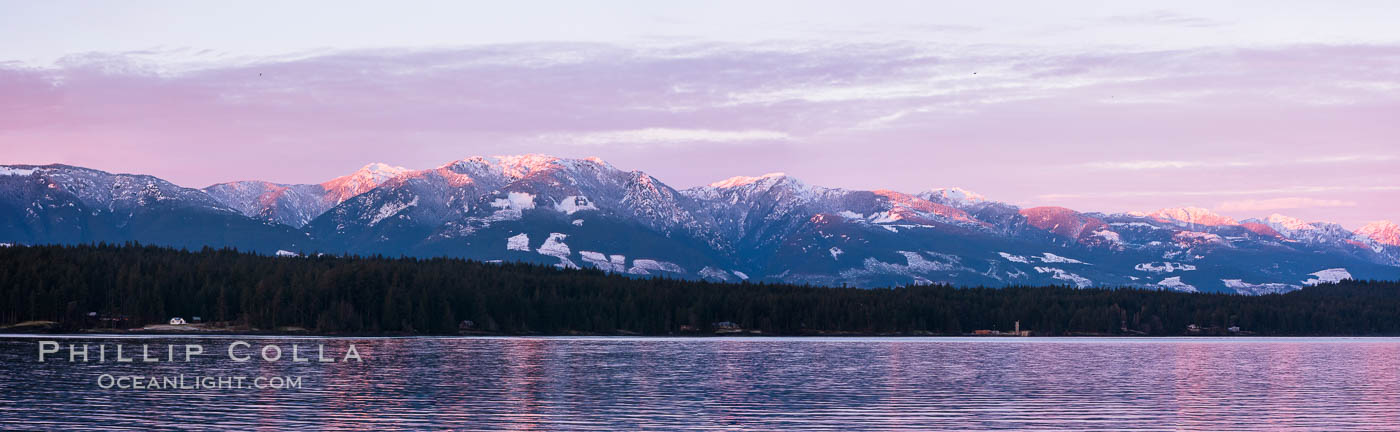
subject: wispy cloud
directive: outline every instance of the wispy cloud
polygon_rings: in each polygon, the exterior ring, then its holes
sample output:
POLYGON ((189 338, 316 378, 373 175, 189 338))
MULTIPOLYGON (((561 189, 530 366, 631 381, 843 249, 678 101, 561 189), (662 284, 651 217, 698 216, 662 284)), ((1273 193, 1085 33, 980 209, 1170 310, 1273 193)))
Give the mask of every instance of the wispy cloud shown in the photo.
POLYGON ((1112 24, 1132 25, 1136 26, 1147 25, 1154 25, 1180 27, 1193 27, 1197 28, 1222 26, 1229 23, 1221 21, 1200 17, 1185 15, 1168 11, 1159 10, 1137 14, 1111 16, 1102 21, 1112 24))
POLYGON ((592 43, 530 43, 441 48, 319 52, 259 59, 212 57, 192 65, 153 64, 148 54, 75 56, 48 68, 0 62, 0 157, 9 163, 59 162, 154 174, 195 186, 251 177, 287 182, 321 182, 374 160, 422 168, 465 155, 528 152, 601 157, 621 166, 646 170, 679 187, 711 183, 718 165, 739 173, 780 170, 829 186, 917 190, 957 183, 1017 204, 1052 199, 1081 209, 1179 206, 1182 197, 1204 197, 1208 202, 1341 192, 1322 198, 1356 201, 1346 214, 1393 218, 1397 211, 1394 136, 1393 118, 1400 106, 1394 71, 1400 68, 1400 45, 1302 45, 1164 50, 1043 48, 1035 46, 957 46, 907 42, 837 43, 679 43, 643 47, 592 43), (1271 187, 1278 184, 1335 185, 1319 187, 1271 187))
POLYGON ((1394 155, 1338 155, 1336 156, 1323 156, 1286 160, 1143 160, 1121 161, 1099 161, 1075 165, 1076 168, 1082 168, 1098 170, 1127 170, 1132 171, 1169 169, 1218 168, 1274 167, 1283 166, 1385 162, 1397 159, 1394 155))
POLYGON ((1103 161, 1086 163, 1076 166, 1084 168, 1102 170, 1145 170, 1168 169, 1203 168, 1245 167, 1256 166, 1260 164, 1259 162, 1239 161, 1225 161, 1221 162, 1180 160, 1135 160, 1133 161, 1103 161))
POLYGON ((1245 212, 1289 209, 1312 208, 1357 207, 1357 202, 1353 201, 1329 199, 1319 199, 1303 197, 1285 197, 1259 200, 1240 200, 1223 202, 1216 206, 1216 211, 1229 212, 1245 212))
POLYGON ((539 136, 540 141, 549 142, 563 142, 585 146, 657 144, 664 145, 676 145, 700 143, 720 143, 785 141, 793 138, 785 132, 766 130, 720 130, 698 129, 646 128, 643 129, 552 134, 539 136))
POLYGON ((1374 186, 1304 186, 1231 190, 1201 189, 1166 191, 1161 190, 1151 191, 1124 191, 1093 193, 1066 193, 1046 194, 1038 195, 1039 199, 1050 200, 1081 199, 1092 198, 1129 198, 1152 197, 1184 197, 1217 196, 1237 196, 1310 193, 1341 192, 1383 192, 1400 191, 1400 185, 1378 185, 1374 186))

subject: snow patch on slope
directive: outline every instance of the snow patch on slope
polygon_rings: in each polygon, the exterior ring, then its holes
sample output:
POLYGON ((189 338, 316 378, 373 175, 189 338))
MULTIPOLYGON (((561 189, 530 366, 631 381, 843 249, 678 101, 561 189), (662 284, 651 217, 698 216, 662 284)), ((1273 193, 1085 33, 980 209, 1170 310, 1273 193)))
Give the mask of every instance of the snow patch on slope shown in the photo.
POLYGON ((1051 263, 1085 264, 1085 262, 1069 258, 1056 255, 1048 252, 1043 252, 1042 257, 1038 257, 1042 262, 1051 263))
POLYGON ((508 237, 506 249, 508 250, 523 251, 527 252, 530 251, 529 244, 529 236, 525 233, 521 233, 514 236, 508 237))
POLYGON ((1043 274, 1048 273, 1055 279, 1071 282, 1078 288, 1086 288, 1092 286, 1093 282, 1089 279, 1066 271, 1062 269, 1043 267, 1035 267, 1034 269, 1039 273, 1043 274))
POLYGON ((841 272, 842 277, 853 278, 873 274, 892 274, 912 276, 934 272, 943 272, 963 269, 956 256, 937 254, 935 256, 947 262, 930 261, 917 252, 907 251, 896 251, 906 258, 906 264, 889 263, 880 261, 872 257, 864 259, 862 268, 847 269, 841 272))
POLYGON ((697 273, 700 277, 707 279, 712 279, 720 281, 730 281, 730 274, 723 270, 714 267, 706 266, 697 273))
POLYGON ((1141 263, 1134 266, 1135 270, 1153 273, 1171 273, 1177 271, 1193 271, 1197 269, 1195 265, 1169 262, 1163 262, 1159 264, 1152 262, 1147 263, 1141 263))
POLYGON ((627 269, 625 263, 625 255, 614 254, 609 256, 599 252, 589 251, 580 251, 580 255, 585 263, 590 264, 597 268, 611 272, 625 272, 627 269))
POLYGON ((646 275, 653 271, 659 271, 684 274, 685 272, 684 268, 674 263, 649 259, 635 259, 633 262, 633 267, 629 269, 629 273, 646 275))
POLYGON ((1116 232, 1106 229, 1102 229, 1092 233, 1093 236, 1098 237, 1109 243, 1121 243, 1121 236, 1116 232))
POLYGON ((541 255, 552 256, 560 259, 560 263, 555 265, 558 267, 575 269, 580 268, 569 257, 571 253, 569 246, 562 241, 568 236, 561 233, 551 233, 543 245, 535 251, 541 255))
POLYGON ((840 255, 844 253, 844 251, 838 247, 831 247, 829 250, 830 255, 832 256, 833 260, 838 260, 840 255))
POLYGON ((491 207, 498 209, 486 220, 491 221, 499 221, 518 220, 523 217, 523 210, 535 209, 534 199, 534 195, 528 193, 518 192, 508 192, 506 197, 495 199, 490 203, 491 207))
POLYGON ((586 197, 582 196, 568 196, 554 205, 554 210, 570 215, 580 211, 591 210, 598 210, 594 203, 586 197))
POLYGON ((1212 244, 1229 245, 1223 238, 1216 234, 1210 233, 1190 231, 1180 231, 1173 235, 1173 240, 1181 247, 1190 247, 1195 245, 1208 244, 1212 244))
POLYGON ((1245 282, 1240 279, 1221 279, 1222 283, 1228 288, 1235 290, 1238 294, 1253 295, 1260 295, 1278 293, 1283 293, 1295 290, 1300 289, 1300 286, 1281 283, 1266 283, 1254 284, 1245 282))
POLYGON ((1004 252, 997 252, 1001 257, 1009 261, 1019 263, 1030 263, 1029 259, 1023 256, 1015 255, 1004 252))
POLYGON ((1324 283, 1334 283, 1346 279, 1351 279, 1352 275, 1344 268, 1331 268, 1308 274, 1315 277, 1303 281, 1304 285, 1312 286, 1324 283))
POLYGON ((1198 292, 1197 288, 1189 284, 1182 282, 1180 276, 1175 276, 1166 278, 1156 284, 1157 286, 1165 289, 1169 289, 1182 292, 1192 292, 1190 293, 1198 292))
POLYGON ((492 201, 491 206, 499 209, 526 210, 535 208, 534 197, 531 193, 517 192, 508 192, 507 196, 502 198, 498 198, 492 201))
POLYGON ((869 222, 876 224, 881 224, 897 222, 903 219, 901 216, 893 212, 880 212, 872 214, 869 222))
POLYGON ((380 208, 378 210, 369 222, 369 225, 373 226, 386 219, 393 216, 406 209, 417 205, 419 201, 419 198, 415 196, 409 203, 398 203, 396 202, 387 204, 380 208))
POLYGON ((537 249, 538 253, 543 255, 565 257, 569 256, 571 253, 569 246, 563 241, 568 235, 560 233, 551 233, 547 239, 541 247, 537 249))

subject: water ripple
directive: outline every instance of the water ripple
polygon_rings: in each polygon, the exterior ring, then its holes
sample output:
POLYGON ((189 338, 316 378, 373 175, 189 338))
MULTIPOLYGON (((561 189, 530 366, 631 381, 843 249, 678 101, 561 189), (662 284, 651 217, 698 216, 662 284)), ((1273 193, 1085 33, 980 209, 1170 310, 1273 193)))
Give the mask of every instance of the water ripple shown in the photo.
POLYGON ((325 343, 336 356, 353 342, 367 361, 361 363, 231 362, 221 354, 229 338, 63 338, 63 344, 202 344, 213 354, 188 363, 36 363, 37 338, 5 337, 0 346, 0 428, 147 430, 157 429, 486 430, 971 430, 1394 430, 1400 427, 1400 339, 796 339, 774 338, 645 339, 633 338, 392 338, 340 339, 246 338, 253 346, 325 343), (303 388, 295 390, 103 390, 94 383, 99 374, 304 376, 303 388))

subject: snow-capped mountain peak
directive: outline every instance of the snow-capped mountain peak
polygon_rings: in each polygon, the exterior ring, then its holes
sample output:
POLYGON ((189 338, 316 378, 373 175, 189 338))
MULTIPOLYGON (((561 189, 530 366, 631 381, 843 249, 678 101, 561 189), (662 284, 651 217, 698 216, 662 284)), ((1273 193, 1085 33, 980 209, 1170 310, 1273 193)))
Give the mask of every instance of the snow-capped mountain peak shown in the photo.
POLYGON ((597 165, 613 169, 616 169, 612 165, 601 158, 594 156, 590 156, 583 159, 584 160, 592 163, 597 165))
POLYGON ((500 155, 492 157, 506 176, 513 178, 523 178, 542 171, 560 168, 559 163, 561 159, 557 157, 539 154, 525 154, 521 155, 500 155))
POLYGON ((1400 246, 1400 227, 1388 220, 1382 220, 1369 223, 1358 229, 1355 232, 1358 236, 1375 242, 1380 244, 1392 246, 1400 246))
POLYGON ((336 178, 321 184, 327 192, 329 200, 335 203, 340 203, 350 198, 370 190, 402 174, 411 172, 406 168, 377 162, 368 164, 356 171, 348 175, 336 178))
POLYGON ((364 166, 354 174, 357 175, 369 176, 378 180, 383 181, 408 171, 405 167, 394 166, 379 162, 374 162, 364 166))
POLYGON ((1260 223, 1266 225, 1288 239, 1310 243, 1333 243, 1351 240, 1356 234, 1336 224, 1323 222, 1307 222, 1300 219, 1279 214, 1273 214, 1262 220, 1252 219, 1245 221, 1251 223, 1260 223))
POLYGON ((983 195, 960 188, 955 187, 949 188, 938 188, 930 190, 926 199, 928 199, 952 205, 965 205, 988 201, 983 195))
POLYGON ((1281 229, 1291 231, 1309 230, 1314 229, 1313 225, 1303 220, 1285 215, 1275 213, 1268 216, 1265 220, 1268 224, 1276 229, 1281 229))
POLYGON ((768 180, 785 178, 788 174, 781 172, 774 172, 756 176, 736 176, 723 180, 709 184, 709 187, 718 188, 731 188, 743 186, 761 182, 768 180))
POLYGON ((1217 214, 1207 209, 1196 207, 1184 207, 1182 208, 1165 208, 1149 214, 1145 216, 1164 222, 1191 225, 1213 226, 1238 225, 1236 221, 1228 217, 1217 214))
POLYGON ((1027 223, 1035 227, 1057 235, 1083 242, 1097 242, 1093 238, 1097 232, 1105 229, 1107 225, 1101 220, 1064 207, 1045 206, 1023 209, 1018 212, 1026 218, 1027 223))

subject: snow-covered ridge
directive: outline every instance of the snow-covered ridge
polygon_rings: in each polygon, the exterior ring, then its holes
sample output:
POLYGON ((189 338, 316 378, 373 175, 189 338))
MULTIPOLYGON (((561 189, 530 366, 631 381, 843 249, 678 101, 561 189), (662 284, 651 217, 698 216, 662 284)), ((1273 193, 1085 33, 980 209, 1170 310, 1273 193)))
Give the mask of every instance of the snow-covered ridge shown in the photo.
POLYGON ((160 203, 166 203, 224 213, 237 213, 237 211, 219 202, 200 190, 182 187, 153 176, 138 174, 116 174, 93 169, 57 164, 43 166, 13 165, 3 167, 8 174, 0 177, 10 182, 25 176, 26 184, 38 184, 54 191, 61 191, 76 198, 91 210, 102 210, 115 213, 129 214, 132 210, 160 203))

